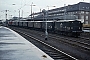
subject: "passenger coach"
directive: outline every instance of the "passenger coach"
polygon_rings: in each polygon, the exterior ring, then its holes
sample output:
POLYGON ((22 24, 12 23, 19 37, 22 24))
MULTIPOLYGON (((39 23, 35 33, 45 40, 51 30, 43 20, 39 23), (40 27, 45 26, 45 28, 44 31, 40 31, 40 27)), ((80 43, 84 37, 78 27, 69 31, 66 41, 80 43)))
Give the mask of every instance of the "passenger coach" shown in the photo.
MULTIPOLYGON (((48 32, 51 32, 60 34, 69 36, 73 36, 77 37, 80 36, 81 32, 82 34, 82 25, 81 21, 73 20, 60 20, 58 21, 47 21, 47 28, 48 32)), ((45 31, 46 27, 46 21, 15 21, 17 22, 13 21, 11 25, 10 23, 9 25, 23 27, 23 28, 27 28, 31 29, 31 28, 35 30, 40 30, 45 31)))

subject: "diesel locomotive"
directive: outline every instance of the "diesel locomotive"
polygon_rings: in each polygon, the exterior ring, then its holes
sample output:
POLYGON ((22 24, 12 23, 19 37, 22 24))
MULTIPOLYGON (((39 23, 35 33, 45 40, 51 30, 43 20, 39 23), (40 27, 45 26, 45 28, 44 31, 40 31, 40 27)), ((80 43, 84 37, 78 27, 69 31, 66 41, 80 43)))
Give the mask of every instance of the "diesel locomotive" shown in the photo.
MULTIPOLYGON (((58 21, 47 21, 47 31, 50 32, 51 32, 64 35, 69 36, 73 36, 77 37, 80 36, 81 32, 82 34, 82 25, 81 21, 73 20, 60 20, 58 21)), ((9 21, 9 26, 13 26, 26 28, 38 30, 43 31, 45 31, 46 27, 46 21, 11 21, 10 23, 9 21)))

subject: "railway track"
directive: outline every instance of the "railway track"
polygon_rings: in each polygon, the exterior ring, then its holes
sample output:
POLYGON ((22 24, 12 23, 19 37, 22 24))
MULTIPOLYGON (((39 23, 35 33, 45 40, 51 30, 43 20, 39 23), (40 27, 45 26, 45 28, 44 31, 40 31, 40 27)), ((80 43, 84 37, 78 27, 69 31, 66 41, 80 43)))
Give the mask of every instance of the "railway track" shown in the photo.
MULTIPOLYGON (((77 38, 67 37, 63 36, 65 37, 62 36, 62 37, 55 35, 50 34, 49 37, 50 38, 60 41, 66 43, 71 44, 69 45, 80 47, 82 50, 87 51, 85 50, 90 51, 90 43, 89 45, 90 42, 84 42, 86 41, 90 41, 90 39, 84 38, 77 38)), ((44 34, 43 33, 39 33, 38 31, 38 35, 40 35, 44 36, 44 34)))
POLYGON ((79 38, 75 38, 69 37, 65 37, 53 36, 49 35, 51 36, 48 36, 54 39, 61 40, 66 43, 68 43, 75 46, 75 45, 84 49, 90 51, 90 44, 88 42, 84 42, 86 41, 90 41, 90 39, 81 38, 83 39, 79 38), (83 41, 81 41, 82 39, 83 41))
MULTIPOLYGON (((60 40, 61 42, 61 40, 66 43, 68 43, 72 45, 75 45, 84 49, 90 51, 90 39, 88 38, 83 37, 82 39, 82 37, 78 38, 66 37, 65 36, 63 37, 64 36, 61 37, 57 35, 53 35, 51 34, 50 33, 49 38, 57 39, 55 40, 60 40)), ((43 33, 42 35, 44 35, 43 33)), ((39 33, 39 32, 38 31, 38 33, 39 33)))
MULTIPOLYGON (((60 50, 56 48, 49 44, 48 44, 45 42, 33 36, 31 36, 28 34, 20 30, 12 29, 14 30, 25 37, 27 39, 39 48, 43 51, 50 56, 55 60, 79 60, 75 58, 60 50), (29 38, 28 39, 28 37, 29 37, 29 38)), ((43 57, 48 57, 44 55, 43 55, 43 57)))
MULTIPOLYGON (((90 45, 85 43, 80 43, 82 42, 78 40, 82 39, 86 39, 84 38, 74 38, 62 36, 59 36, 55 34, 49 34, 49 38, 51 39, 55 39, 56 40, 64 43, 69 44, 76 47, 76 46, 81 47, 81 50, 87 51, 85 50, 90 51, 90 45)), ((27 29, 17 28, 20 30, 24 30, 22 31, 29 32, 31 33, 30 34, 39 36, 43 38, 45 37, 43 36, 45 36, 43 32, 37 31, 32 30, 30 31, 27 29)), ((41 49, 44 51, 47 51, 45 50, 41 49)), ((57 53, 56 57, 58 55, 57 53)), ((15 29, 17 29, 16 27, 15 29)), ((26 33, 28 34, 30 33, 26 33)), ((88 39, 87 38, 87 40, 88 40, 88 39)), ((43 41, 43 40, 42 39, 42 41, 43 41)), ((48 48, 48 50, 49 50, 49 49, 48 48)), ((59 50, 59 49, 58 48, 58 50, 59 50)))
MULTIPOLYGON (((53 39, 61 41, 65 43, 72 44, 70 45, 81 47, 82 49, 90 51, 90 44, 88 43, 90 43, 90 39, 88 38, 89 39, 85 38, 81 38, 83 37, 77 38, 67 37, 63 36, 61 37, 57 35, 53 34, 55 35, 49 34, 49 38, 53 38, 53 39), (85 42, 88 41, 89 41, 89 42, 85 42)), ((46 35, 42 32, 36 31, 38 32, 35 31, 30 32, 33 34, 41 35, 44 39, 44 35, 46 35), (33 32, 35 33, 32 33, 33 32)), ((26 30, 25 29, 25 31, 26 31, 26 30)))

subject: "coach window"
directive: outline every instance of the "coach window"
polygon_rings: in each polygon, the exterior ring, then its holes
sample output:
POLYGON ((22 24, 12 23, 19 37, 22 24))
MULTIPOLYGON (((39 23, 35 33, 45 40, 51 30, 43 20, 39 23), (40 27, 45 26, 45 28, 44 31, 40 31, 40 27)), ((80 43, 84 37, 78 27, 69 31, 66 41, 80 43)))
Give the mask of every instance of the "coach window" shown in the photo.
POLYGON ((68 12, 68 14, 71 14, 71 12, 68 12))
POLYGON ((73 29, 73 27, 70 28, 73 29))
POLYGON ((88 20, 88 16, 86 16, 86 20, 88 20))
POLYGON ((70 30, 70 27, 68 27, 68 30, 70 30))
POLYGON ((66 25, 65 28, 67 28, 66 25))
POLYGON ((50 26, 49 25, 49 27, 50 27, 50 26))
POLYGON ((56 29, 57 29, 56 25, 55 28, 56 29))

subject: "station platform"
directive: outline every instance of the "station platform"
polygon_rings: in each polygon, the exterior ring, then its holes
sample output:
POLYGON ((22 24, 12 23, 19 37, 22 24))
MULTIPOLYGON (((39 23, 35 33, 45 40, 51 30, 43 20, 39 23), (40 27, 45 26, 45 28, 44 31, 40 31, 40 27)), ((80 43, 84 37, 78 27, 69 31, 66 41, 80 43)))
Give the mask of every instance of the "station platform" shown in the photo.
POLYGON ((34 45, 24 38, 17 33, 10 29, 6 27, 0 26, 0 60, 55 60, 53 59, 49 56, 34 45))

